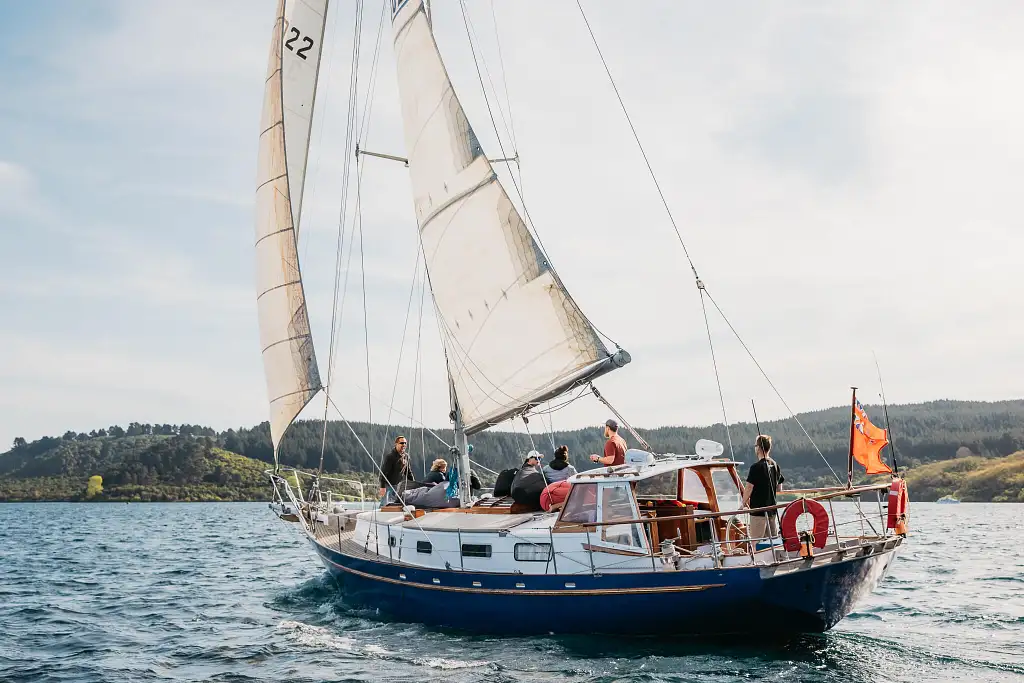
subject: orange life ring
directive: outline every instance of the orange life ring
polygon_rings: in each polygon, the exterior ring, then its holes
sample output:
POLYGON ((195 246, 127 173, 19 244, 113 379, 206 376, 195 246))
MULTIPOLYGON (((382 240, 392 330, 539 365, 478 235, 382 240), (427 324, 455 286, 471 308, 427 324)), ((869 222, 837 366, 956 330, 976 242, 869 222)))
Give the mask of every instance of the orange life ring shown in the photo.
POLYGON ((824 547, 827 541, 829 524, 828 514, 823 506, 813 499, 800 499, 790 503, 785 509, 781 519, 781 531, 784 548, 788 551, 796 551, 801 549, 802 540, 801 535, 796 526, 798 517, 805 513, 811 514, 814 520, 813 531, 813 546, 820 549, 824 547))
POLYGON ((909 496, 906 481, 900 478, 895 478, 892 482, 889 493, 888 502, 888 513, 887 528, 892 529, 896 529, 898 533, 906 533, 907 512, 909 505, 909 496))

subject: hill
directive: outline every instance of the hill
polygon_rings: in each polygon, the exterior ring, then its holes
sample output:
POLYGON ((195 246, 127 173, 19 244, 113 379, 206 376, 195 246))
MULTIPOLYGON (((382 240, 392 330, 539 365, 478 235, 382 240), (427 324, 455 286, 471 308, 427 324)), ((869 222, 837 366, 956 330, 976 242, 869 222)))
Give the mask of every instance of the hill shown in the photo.
POLYGON ((224 450, 210 437, 148 436, 96 437, 83 441, 61 439, 43 450, 38 442, 0 456, 0 501, 58 500, 135 501, 193 501, 264 500, 268 498, 264 463, 224 450), (90 477, 101 476, 100 487, 90 491, 90 477), (33 456, 30 450, 42 450, 33 456))
POLYGON ((964 502, 1024 502, 1024 450, 1004 457, 988 459, 976 456, 966 457, 923 465, 911 471, 907 476, 908 486, 914 500, 934 501, 943 496, 951 495, 964 502))
MULTIPOLYGON (((131 423, 126 429, 119 426, 28 441, 18 438, 11 450, 0 455, 0 500, 84 500, 89 476, 103 476, 104 489, 98 500, 263 500, 269 494, 261 471, 273 460, 268 424, 219 432, 203 426, 131 423)), ((993 402, 946 401, 890 406, 889 411, 900 468, 910 470, 964 456, 998 458, 1024 449, 1024 400, 993 402)), ((414 472, 425 473, 434 457, 446 457, 451 429, 436 430, 436 437, 427 429, 359 423, 328 422, 326 446, 321 451, 322 421, 299 421, 290 429, 281 446, 282 463, 315 470, 323 453, 325 471, 352 474, 370 483, 374 468, 360 442, 379 460, 399 432, 410 438, 414 472)), ((774 453, 792 486, 822 486, 836 483, 829 466, 845 481, 850 413, 848 406, 803 413, 798 416, 824 457, 820 456, 793 419, 762 422, 761 430, 774 436, 774 453)), ((585 456, 602 449, 602 435, 598 427, 547 434, 540 417, 528 424, 532 437, 518 420, 515 431, 489 431, 473 436, 473 460, 492 471, 519 465, 531 447, 550 454, 553 443, 568 445, 571 461, 580 469, 590 466, 585 456)), ((638 430, 657 452, 691 452, 699 437, 728 443, 725 427, 721 423, 704 427, 666 427, 638 430)), ((729 425, 737 460, 749 463, 754 458, 750 448, 757 430, 751 423, 729 425)), ((875 423, 885 425, 879 407, 865 406, 875 423)))

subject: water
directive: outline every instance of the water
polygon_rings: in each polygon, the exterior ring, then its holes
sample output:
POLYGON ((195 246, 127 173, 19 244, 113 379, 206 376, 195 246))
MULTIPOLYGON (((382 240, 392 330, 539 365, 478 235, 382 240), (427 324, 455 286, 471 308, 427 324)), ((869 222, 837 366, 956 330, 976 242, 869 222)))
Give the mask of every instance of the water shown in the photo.
POLYGON ((543 620, 571 616, 538 614, 536 636, 520 638, 476 637, 381 620, 370 611, 346 608, 295 527, 278 522, 264 504, 0 504, 0 681, 41 683, 49 681, 291 681, 607 682, 730 681, 1024 681, 1024 505, 941 505, 913 504, 913 536, 881 587, 829 634, 779 641, 556 637, 547 634, 543 620))

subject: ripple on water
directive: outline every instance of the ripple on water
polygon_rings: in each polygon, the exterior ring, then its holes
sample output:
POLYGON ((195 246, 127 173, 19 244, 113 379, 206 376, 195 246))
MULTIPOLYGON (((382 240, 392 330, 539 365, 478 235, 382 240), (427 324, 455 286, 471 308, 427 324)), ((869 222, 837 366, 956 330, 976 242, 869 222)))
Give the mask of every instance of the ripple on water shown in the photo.
POLYGON ((1024 526, 1024 506, 916 506, 913 535, 882 585, 830 634, 789 639, 743 638, 713 640, 549 636, 540 615, 536 636, 519 638, 468 635, 380 619, 374 610, 348 606, 291 526, 280 524, 262 504, 152 505, 0 505, 0 625, 0 680, 5 682, 216 681, 253 683, 267 681, 445 681, 450 683, 648 681, 832 681, 1017 680, 1024 676, 1024 599, 1018 585, 1024 581, 1016 543, 1004 530, 1024 526), (960 541, 967 528, 981 537, 966 555, 960 541))

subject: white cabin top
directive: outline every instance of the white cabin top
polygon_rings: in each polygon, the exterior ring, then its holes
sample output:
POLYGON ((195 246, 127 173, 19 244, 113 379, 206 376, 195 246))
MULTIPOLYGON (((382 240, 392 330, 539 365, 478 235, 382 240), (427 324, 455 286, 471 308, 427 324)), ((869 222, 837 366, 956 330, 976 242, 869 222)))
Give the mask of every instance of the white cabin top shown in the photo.
POLYGON ((626 454, 626 463, 622 465, 602 467, 581 472, 568 478, 573 484, 594 482, 635 481, 646 479, 682 469, 702 465, 742 465, 742 462, 720 457, 708 452, 693 455, 663 454, 657 457, 653 454, 639 449, 627 449, 626 454))

